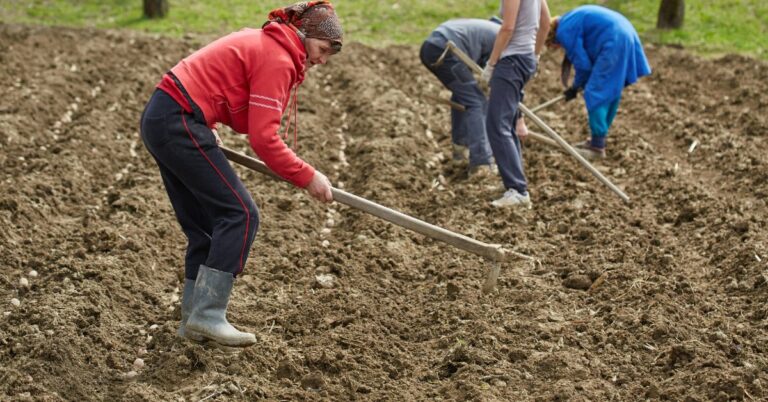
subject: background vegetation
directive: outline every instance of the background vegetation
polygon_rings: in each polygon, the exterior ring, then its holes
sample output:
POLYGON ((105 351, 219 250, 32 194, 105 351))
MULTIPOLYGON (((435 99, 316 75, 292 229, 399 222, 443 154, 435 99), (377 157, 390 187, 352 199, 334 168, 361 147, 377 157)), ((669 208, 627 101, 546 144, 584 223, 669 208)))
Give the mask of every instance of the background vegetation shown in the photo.
MULTIPOLYGON (((221 34, 247 26, 259 26, 270 9, 289 3, 294 0, 238 0, 170 1, 170 12, 166 19, 150 20, 142 18, 142 0, 0 0, 0 21, 5 22, 110 28, 128 28, 173 35, 182 35, 187 32, 221 34)), ((745 53, 768 59, 768 0, 694 0, 686 2, 685 26, 680 30, 663 32, 654 29, 660 0, 549 0, 550 7, 556 15, 582 4, 601 4, 621 12, 631 20, 645 40, 660 43, 681 45, 706 54, 730 52, 745 53)), ((360 0, 336 0, 335 4, 342 18, 349 40, 363 42, 370 45, 405 44, 418 44, 440 22, 458 16, 487 17, 494 14, 498 7, 498 0, 469 1, 465 0, 400 0, 382 1, 360 0)))

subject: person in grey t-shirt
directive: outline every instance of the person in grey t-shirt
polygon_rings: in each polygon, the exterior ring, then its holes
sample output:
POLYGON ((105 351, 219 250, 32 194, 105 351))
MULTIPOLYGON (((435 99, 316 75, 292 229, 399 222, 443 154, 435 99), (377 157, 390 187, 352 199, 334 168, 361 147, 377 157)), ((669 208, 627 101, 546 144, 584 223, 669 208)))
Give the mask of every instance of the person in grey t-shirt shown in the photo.
MULTIPOLYGON (((451 41, 478 64, 484 66, 492 51, 495 38, 500 27, 499 23, 481 19, 454 19, 443 23, 437 27, 425 41, 420 50, 421 61, 452 93, 451 100, 465 107, 465 111, 451 109, 452 139, 455 150, 464 146, 469 148, 469 175, 493 173, 494 169, 490 146, 485 131, 485 116, 487 108, 487 100, 477 81, 468 67, 450 52, 446 54, 441 64, 437 66, 433 65, 445 51, 447 43, 451 41)), ((463 155, 454 151, 454 159, 460 159, 463 155)))
POLYGON ((533 77, 538 65, 537 57, 543 47, 549 29, 550 15, 546 0, 501 0, 501 13, 503 21, 481 79, 490 83, 490 96, 486 121, 486 133, 506 191, 502 197, 493 201, 492 205, 499 207, 515 207, 531 205, 526 178, 524 174, 520 136, 516 129, 516 122, 520 116, 518 105, 523 99, 523 90, 526 83, 533 77))

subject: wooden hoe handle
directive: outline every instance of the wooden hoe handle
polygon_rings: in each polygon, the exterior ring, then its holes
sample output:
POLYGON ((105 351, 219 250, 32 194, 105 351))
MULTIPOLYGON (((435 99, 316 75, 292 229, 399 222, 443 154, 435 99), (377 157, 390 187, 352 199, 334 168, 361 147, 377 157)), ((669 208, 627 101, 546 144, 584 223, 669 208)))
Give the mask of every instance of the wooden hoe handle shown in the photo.
MULTIPOLYGON (((355 195, 336 188, 332 187, 332 198, 336 201, 380 218, 399 226, 443 242, 455 247, 489 259, 493 261, 503 262, 509 260, 511 256, 532 260, 533 257, 511 251, 505 250, 499 245, 485 243, 431 224, 355 195)), ((236 163, 279 180, 283 180, 266 166, 262 161, 237 152, 224 146, 220 147, 228 159, 236 163)))

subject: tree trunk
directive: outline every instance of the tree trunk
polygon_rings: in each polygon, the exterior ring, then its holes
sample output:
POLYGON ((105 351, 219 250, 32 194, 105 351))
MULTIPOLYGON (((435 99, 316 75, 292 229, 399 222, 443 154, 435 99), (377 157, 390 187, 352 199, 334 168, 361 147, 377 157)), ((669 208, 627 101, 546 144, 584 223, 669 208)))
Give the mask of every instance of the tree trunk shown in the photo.
POLYGON ((657 24, 657 28, 662 29, 678 29, 683 25, 685 10, 684 0, 662 0, 659 10, 657 24))
POLYGON ((144 16, 151 19, 156 18, 161 18, 165 17, 168 11, 168 0, 143 0, 143 4, 144 16))

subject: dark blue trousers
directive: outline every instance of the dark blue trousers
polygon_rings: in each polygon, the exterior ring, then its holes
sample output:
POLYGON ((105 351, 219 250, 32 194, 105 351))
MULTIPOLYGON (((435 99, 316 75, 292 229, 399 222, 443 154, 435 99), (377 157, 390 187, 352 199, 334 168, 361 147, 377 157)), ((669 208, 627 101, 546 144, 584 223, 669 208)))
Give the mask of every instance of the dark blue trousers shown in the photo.
POLYGON ((451 53, 447 54, 441 66, 432 67, 446 48, 446 41, 440 34, 433 34, 422 46, 420 52, 420 58, 422 62, 452 93, 451 100, 464 106, 466 111, 451 110, 452 132, 452 143, 469 147, 469 166, 491 164, 491 150, 485 130, 485 116, 487 109, 487 102, 486 98, 468 67, 451 53))
POLYGON ((244 267, 259 224, 258 210, 252 198, 216 143, 214 133, 206 126, 201 111, 194 105, 195 114, 185 113, 178 103, 163 91, 158 89, 153 94, 144 111, 141 121, 141 137, 146 147, 157 162, 164 184, 177 218, 188 240, 185 262, 185 277, 195 281, 200 264, 236 275, 240 273, 244 267))
POLYGON ((510 55, 499 60, 496 65, 490 83, 490 97, 486 125, 487 136, 504 185, 506 189, 514 189, 519 193, 524 195, 527 191, 527 182, 524 174, 521 144, 516 132, 516 125, 519 114, 518 104, 523 101, 523 88, 536 71, 537 61, 533 53, 525 55, 510 55))

